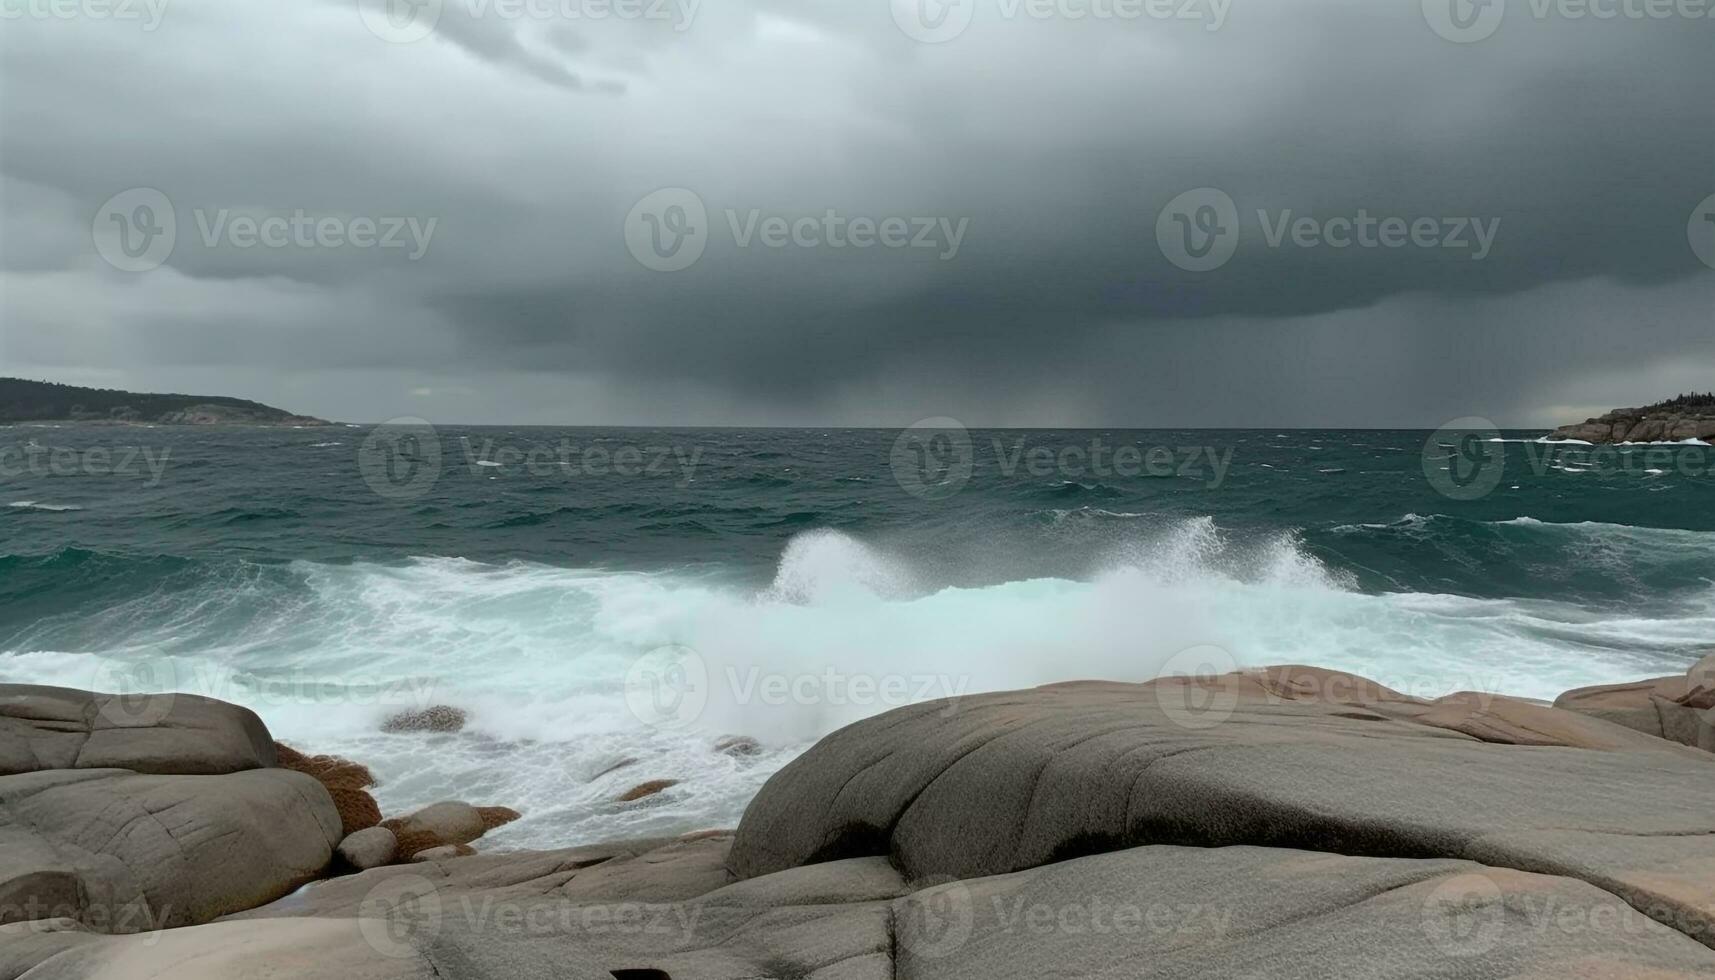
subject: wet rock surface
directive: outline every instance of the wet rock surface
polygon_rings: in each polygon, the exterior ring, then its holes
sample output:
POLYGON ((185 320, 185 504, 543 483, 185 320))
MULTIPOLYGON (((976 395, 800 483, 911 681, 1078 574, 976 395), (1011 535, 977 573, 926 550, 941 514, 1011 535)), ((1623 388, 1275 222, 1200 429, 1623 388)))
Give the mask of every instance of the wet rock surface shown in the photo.
MULTIPOLYGON (((1715 758, 1695 748, 1587 713, 1471 692, 1426 702, 1339 672, 1293 667, 1149 684, 1080 683, 903 708, 836 732, 778 772, 736 830, 544 851, 470 855, 468 840, 416 851, 423 860, 332 878, 206 924, 153 936, 107 936, 62 919, 0 926, 0 980, 84 977, 645 978, 688 980, 1040 980, 1041 976, 1187 980, 1374 980, 1378 978, 1706 978, 1715 972, 1715 758)), ((463 838, 511 811, 441 803, 405 818, 419 832, 463 838)))

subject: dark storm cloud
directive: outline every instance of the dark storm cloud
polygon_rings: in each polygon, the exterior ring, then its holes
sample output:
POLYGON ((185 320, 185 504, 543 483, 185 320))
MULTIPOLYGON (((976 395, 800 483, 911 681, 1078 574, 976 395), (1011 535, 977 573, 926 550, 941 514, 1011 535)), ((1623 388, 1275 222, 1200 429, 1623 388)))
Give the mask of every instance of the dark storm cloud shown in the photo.
POLYGON ((888 1, 666 3, 661 19, 593 18, 588 3, 446 0, 433 35, 393 44, 368 29, 350 0, 307 5, 175 0, 159 28, 25 19, 0 24, 0 169, 4 174, 4 358, 57 373, 125 368, 134 379, 227 364, 247 378, 342 372, 332 414, 375 418, 415 404, 421 411, 552 422, 566 406, 604 421, 661 421, 658 405, 707 421, 895 422, 933 414, 971 415, 975 421, 1429 424, 1478 410, 1527 425, 1549 412, 1629 399, 1710 370, 1714 279, 1686 240, 1694 209, 1715 190, 1715 19, 1540 20, 1516 3, 1492 38, 1464 45, 1439 36, 1414 2, 1245 2, 1184 4, 1203 20, 1002 17, 1000 0, 984 0, 961 37, 936 45, 907 37, 888 1), (200 240, 212 215, 292 213, 435 221, 420 261, 384 249, 260 248, 200 240), (128 276, 95 258, 87 223, 111 195, 139 185, 163 190, 179 217, 179 243, 164 268, 128 276), (707 210, 707 251, 682 271, 652 271, 633 257, 623 230, 638 200, 661 188, 687 188, 707 210), (1195 188, 1218 188, 1236 208, 1238 238, 1229 261, 1206 272, 1181 269, 1157 239, 1163 208, 1195 188), (925 247, 830 247, 827 214, 839 222, 903 220, 925 247), (1436 233, 1395 247, 1336 247, 1359 216, 1436 233), (814 219, 815 245, 764 246, 767 219, 814 219), (445 401, 439 390, 485 390, 479 401, 445 401), (1292 222, 1317 221, 1304 248, 1292 222))

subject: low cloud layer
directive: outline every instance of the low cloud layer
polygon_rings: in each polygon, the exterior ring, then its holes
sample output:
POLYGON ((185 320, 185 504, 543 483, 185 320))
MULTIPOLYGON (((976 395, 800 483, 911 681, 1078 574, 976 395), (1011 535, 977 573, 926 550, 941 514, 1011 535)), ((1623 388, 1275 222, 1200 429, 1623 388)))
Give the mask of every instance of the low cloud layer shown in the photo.
POLYGON ((420 0, 331 0, 286 4, 255 0, 112 1, 137 16, 93 17, 97 2, 0 1, 0 369, 54 380, 239 394, 355 421, 410 413, 446 422, 892 424, 948 414, 976 424, 1426 425, 1476 413, 1522 427, 1709 383, 1715 346, 1715 20, 1693 0, 1670 8, 1615 1, 1609 20, 1548 0, 1506 4, 1500 21, 1460 0, 1439 20, 1437 2, 1024 0, 420 0))

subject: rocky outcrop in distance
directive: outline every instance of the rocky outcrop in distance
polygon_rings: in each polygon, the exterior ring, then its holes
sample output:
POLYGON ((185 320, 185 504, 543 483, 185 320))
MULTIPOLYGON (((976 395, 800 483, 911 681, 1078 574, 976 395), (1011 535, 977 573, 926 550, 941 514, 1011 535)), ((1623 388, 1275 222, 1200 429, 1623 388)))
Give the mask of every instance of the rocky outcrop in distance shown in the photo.
POLYGON ((1600 444, 1683 442, 1690 440, 1715 441, 1715 404, 1690 403, 1698 407, 1656 407, 1640 409, 1619 409, 1585 421, 1560 427, 1552 432, 1548 438, 1555 440, 1573 440, 1600 444))
POLYGON ((27 422, 95 422, 166 425, 217 425, 326 426, 334 424, 322 419, 297 415, 253 401, 229 397, 174 394, 144 394, 111 389, 100 389, 0 377, 0 424, 27 422))

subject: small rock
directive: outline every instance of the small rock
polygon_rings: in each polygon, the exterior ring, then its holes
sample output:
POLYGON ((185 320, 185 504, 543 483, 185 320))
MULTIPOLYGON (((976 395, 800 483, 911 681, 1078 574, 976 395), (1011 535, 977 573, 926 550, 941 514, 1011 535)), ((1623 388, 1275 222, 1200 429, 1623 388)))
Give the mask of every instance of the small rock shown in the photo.
POLYGON ((663 779, 646 782, 638 785, 616 798, 616 802, 633 802, 659 793, 664 790, 679 784, 679 780, 663 779))
POLYGON ((760 743, 755 739, 748 736, 730 735, 720 738, 714 745, 714 750, 719 753, 737 757, 747 757, 759 755, 762 751, 760 743))
POLYGON ((403 837, 407 835, 426 835, 434 838, 441 844, 463 844, 479 838, 487 829, 477 808, 465 802, 452 801, 437 803, 419 810, 403 818, 387 821, 385 825, 389 826, 403 837))
POLYGON ((453 801, 433 804, 405 817, 382 821, 381 825, 392 831, 397 837, 399 854, 407 858, 424 851, 450 845, 463 845, 481 837, 487 831, 519 819, 520 813, 507 807, 476 807, 464 802, 453 801))
POLYGON ((429 732, 436 733, 449 733, 461 731, 467 722, 467 713, 462 709, 444 705, 437 705, 418 711, 406 711, 395 714, 384 721, 381 730, 385 733, 429 732))
POLYGON ((377 826, 358 831, 345 837, 338 846, 338 852, 346 862, 360 870, 367 870, 393 863, 397 853, 398 842, 393 832, 385 828, 377 826))

